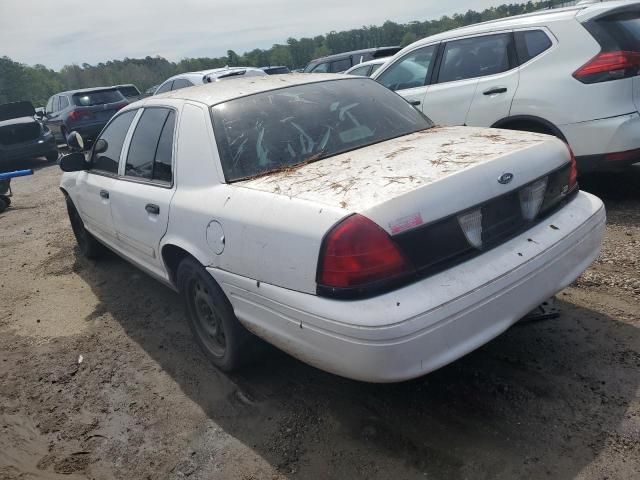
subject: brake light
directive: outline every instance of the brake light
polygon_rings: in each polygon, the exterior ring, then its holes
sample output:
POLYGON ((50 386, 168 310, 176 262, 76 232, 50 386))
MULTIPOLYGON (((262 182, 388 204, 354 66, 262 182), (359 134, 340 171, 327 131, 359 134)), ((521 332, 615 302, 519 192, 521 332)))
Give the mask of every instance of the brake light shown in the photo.
POLYGON ((74 110, 69 113, 68 119, 72 121, 76 121, 89 119, 93 118, 93 115, 91 111, 83 110, 74 110))
POLYGON ((610 52, 601 52, 588 62, 577 70, 573 75, 577 80, 587 84, 607 81, 630 77, 638 74, 640 70, 640 52, 628 51, 612 51, 610 52))
POLYGON ((391 238, 389 234, 372 221, 360 215, 356 214, 347 218, 335 226, 326 236, 321 247, 319 267, 317 277, 318 284, 324 287, 349 289, 362 287, 383 281, 392 280, 414 271, 391 238))

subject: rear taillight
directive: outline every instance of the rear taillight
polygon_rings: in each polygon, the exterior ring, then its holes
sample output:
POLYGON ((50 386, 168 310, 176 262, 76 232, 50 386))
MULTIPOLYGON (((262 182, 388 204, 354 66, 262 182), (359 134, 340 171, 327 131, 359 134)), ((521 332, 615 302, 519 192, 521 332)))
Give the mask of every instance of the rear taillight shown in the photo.
POLYGON ((71 121, 76 121, 92 119, 94 114, 90 111, 86 110, 74 110, 69 113, 68 118, 71 121))
POLYGON ((603 82, 636 76, 640 71, 640 52, 630 51, 611 51, 600 53, 584 65, 574 72, 573 76, 578 80, 587 84, 603 82))
POLYGON ((356 214, 347 218, 332 228, 324 239, 321 247, 317 278, 318 286, 323 289, 362 289, 363 287, 376 286, 383 282, 396 280, 400 277, 413 271, 410 265, 386 231, 370 220, 360 215, 356 214))

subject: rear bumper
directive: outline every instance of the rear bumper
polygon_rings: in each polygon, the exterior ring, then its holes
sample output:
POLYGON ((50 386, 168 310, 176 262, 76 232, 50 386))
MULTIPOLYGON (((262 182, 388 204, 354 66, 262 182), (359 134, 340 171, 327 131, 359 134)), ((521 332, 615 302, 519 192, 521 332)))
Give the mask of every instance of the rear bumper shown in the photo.
POLYGON ((584 173, 592 171, 617 169, 640 161, 640 119, 640 114, 634 113, 603 119, 564 125, 559 127, 571 146, 577 159, 579 172, 584 173), (622 153, 634 151, 638 149, 638 155, 619 155, 622 153))
POLYGON ((84 140, 93 141, 98 137, 107 122, 102 122, 90 124, 70 126, 67 129, 69 133, 73 131, 77 132, 82 136, 84 140))
POLYGON ((27 159, 46 155, 57 151, 57 147, 53 134, 49 133, 36 139, 26 142, 9 145, 0 145, 0 161, 7 161, 27 159))
POLYGON ((499 335, 538 305, 574 281, 596 258, 600 250, 606 217, 603 204, 597 197, 581 192, 563 208, 523 234, 465 263, 395 291, 373 298, 354 301, 340 301, 292 291, 210 268, 210 272, 222 287, 230 300, 239 319, 249 330, 297 358, 324 370, 346 377, 369 382, 396 382, 418 377, 443 366, 463 356, 499 335))

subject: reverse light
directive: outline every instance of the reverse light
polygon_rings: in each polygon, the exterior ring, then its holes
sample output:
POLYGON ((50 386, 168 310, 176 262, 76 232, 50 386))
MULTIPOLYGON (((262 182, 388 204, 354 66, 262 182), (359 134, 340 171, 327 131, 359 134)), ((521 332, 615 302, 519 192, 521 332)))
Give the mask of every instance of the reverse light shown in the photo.
POLYGON ((583 83, 595 83, 625 78, 637 75, 640 70, 640 52, 628 51, 613 51, 609 52, 601 52, 575 72, 572 76, 583 83))
POLYGON ((482 210, 480 208, 458 215, 458 222, 468 242, 474 247, 478 249, 482 249, 482 210))
POLYGON ((536 181, 522 188, 519 192, 520 205, 523 218, 527 221, 531 221, 535 219, 539 212, 545 197, 548 179, 545 176, 544 178, 536 181))
POLYGON ((413 270, 388 233, 372 221, 361 215, 355 214, 338 223, 326 236, 322 243, 317 279, 319 286, 342 289, 359 288, 395 279, 413 270))

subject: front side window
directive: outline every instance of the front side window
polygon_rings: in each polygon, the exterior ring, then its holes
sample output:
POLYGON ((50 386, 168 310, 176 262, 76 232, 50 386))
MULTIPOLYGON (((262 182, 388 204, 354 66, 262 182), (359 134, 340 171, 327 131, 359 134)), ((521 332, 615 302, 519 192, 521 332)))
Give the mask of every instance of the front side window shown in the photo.
POLYGON ((316 67, 315 66, 311 72, 314 73, 327 73, 329 70, 329 63, 320 63, 322 64, 318 64, 316 67))
POLYGON ((342 79, 292 86, 235 99, 212 107, 212 114, 216 140, 226 181, 232 182, 306 162, 314 161, 432 127, 431 122, 402 98, 370 79, 346 77, 342 79))
POLYGON ((91 167, 92 170, 114 174, 118 173, 118 165, 125 138, 132 121, 137 111, 128 111, 114 118, 108 125, 97 140, 94 146, 96 146, 100 140, 106 141, 106 149, 99 153, 94 151, 92 158, 91 167))
POLYGON ((368 65, 366 66, 358 67, 349 72, 350 75, 361 76, 368 76, 369 71, 369 67, 368 65))
POLYGON ((409 53, 397 61, 392 65, 377 78, 377 81, 391 90, 401 90, 423 86, 427 83, 432 69, 436 51, 436 45, 432 45, 426 47, 420 48, 409 53))
POLYGON ((552 42, 544 31, 540 30, 532 30, 528 31, 515 32, 515 39, 518 58, 520 63, 525 63, 539 55, 548 49, 552 46, 552 42))
POLYGON ((338 73, 343 72, 350 68, 352 66, 350 57, 345 59, 339 60, 332 62, 331 61, 330 69, 332 73, 338 73))
POLYGON ((486 36, 469 38, 447 42, 445 48, 439 75, 438 83, 454 81, 491 75, 507 71, 510 67, 508 51, 510 40, 510 34, 497 34, 486 36))
POLYGON ((159 94, 164 93, 170 91, 174 82, 172 81, 167 81, 167 82, 163 84, 156 90, 155 94, 159 94))
POLYGON ((175 79, 173 83, 172 90, 177 90, 193 86, 193 84, 189 81, 185 79, 175 79))
POLYGON ((144 111, 137 124, 130 144, 125 167, 125 176, 151 180, 156 180, 171 183, 171 163, 175 115, 173 110, 164 108, 149 108, 144 111))

